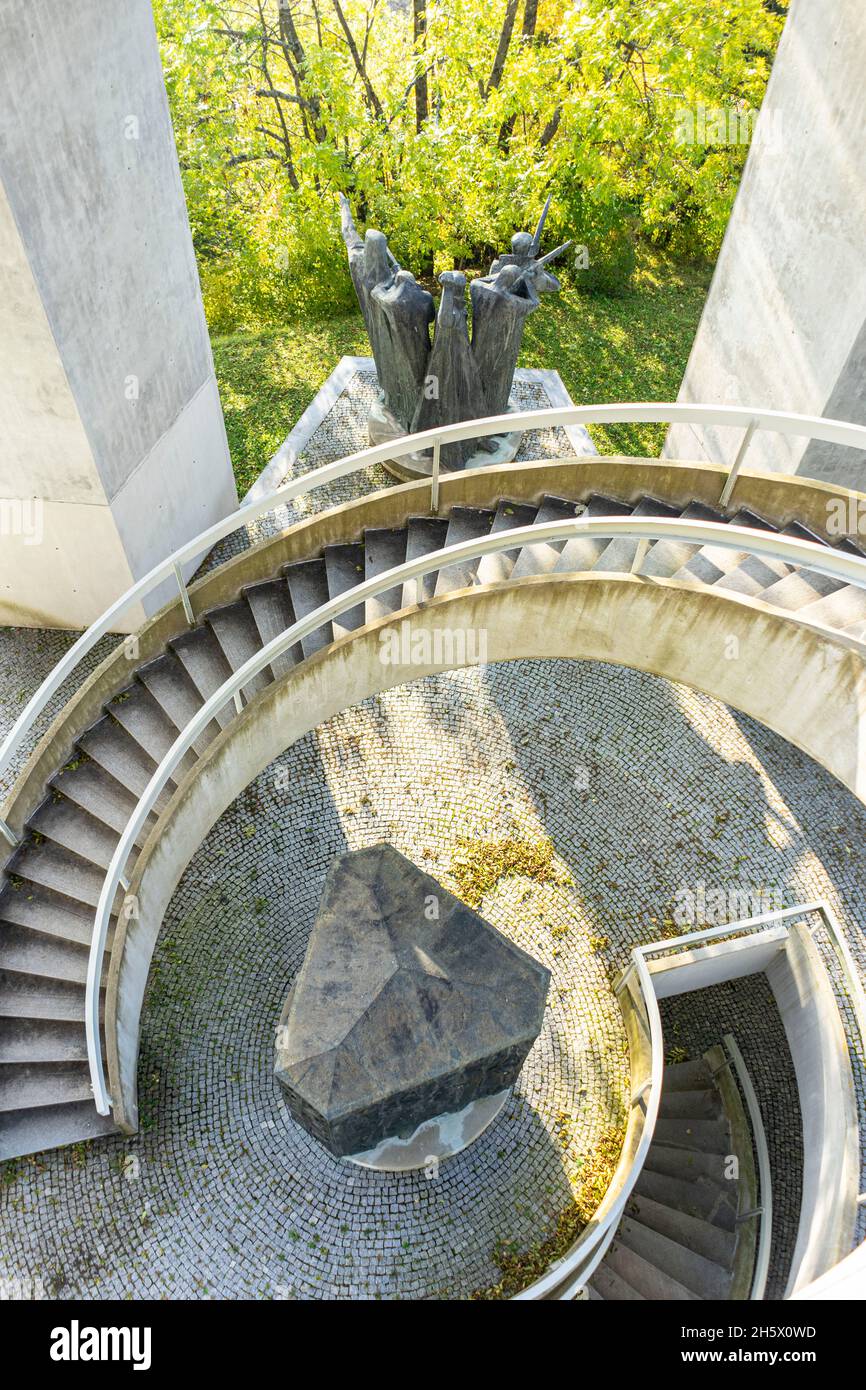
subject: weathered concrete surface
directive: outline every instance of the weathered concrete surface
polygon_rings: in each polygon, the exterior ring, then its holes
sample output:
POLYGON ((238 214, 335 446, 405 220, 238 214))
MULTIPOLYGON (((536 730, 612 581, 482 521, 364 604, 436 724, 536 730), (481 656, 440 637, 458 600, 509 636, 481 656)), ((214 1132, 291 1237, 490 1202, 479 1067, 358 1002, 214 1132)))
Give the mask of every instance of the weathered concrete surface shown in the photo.
POLYGON ((393 847, 386 843, 340 855, 331 865, 303 963, 286 1002, 278 1031, 276 1071, 295 1119, 337 1157, 362 1153, 390 1138, 410 1136, 425 1120, 458 1112, 474 1101, 510 1088, 542 1026, 550 972, 393 847))
POLYGON ((0 410, 5 436, 0 463, 0 503, 38 498, 42 504, 42 534, 37 542, 7 525, 0 550, 0 623, 67 626, 86 624, 166 553, 235 507, 235 492, 149 0, 108 7, 96 0, 61 8, 45 0, 26 6, 0 0, 0 410))
MULTIPOLYGON (((834 0, 833 5, 794 0, 782 35, 745 170, 680 393, 680 401, 756 405, 866 423, 866 276, 863 258, 863 229, 866 224, 866 85, 866 11, 861 0, 834 0)), ((748 461, 759 467, 863 486, 866 458, 851 449, 759 433, 752 443, 748 461)), ((742 432, 682 425, 671 428, 664 453, 671 457, 702 457, 731 464, 742 432)))

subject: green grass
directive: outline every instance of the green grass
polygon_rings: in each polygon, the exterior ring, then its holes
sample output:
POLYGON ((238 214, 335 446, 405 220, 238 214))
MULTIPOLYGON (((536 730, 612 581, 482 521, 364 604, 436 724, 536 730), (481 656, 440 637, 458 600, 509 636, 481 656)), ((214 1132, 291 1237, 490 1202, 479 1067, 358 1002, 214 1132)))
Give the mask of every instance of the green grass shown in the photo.
MULTIPOLYGON (((587 296, 568 283, 527 321, 521 365, 558 369, 575 404, 625 400, 673 400, 677 396, 709 283, 711 268, 673 266, 661 257, 643 253, 632 289, 621 297, 587 296)), ((244 495, 344 354, 370 354, 361 316, 355 312, 343 316, 295 322, 280 329, 213 337, 213 350, 238 489, 244 495)), ((593 426, 590 433, 602 453, 658 453, 666 431, 663 425, 593 426)))

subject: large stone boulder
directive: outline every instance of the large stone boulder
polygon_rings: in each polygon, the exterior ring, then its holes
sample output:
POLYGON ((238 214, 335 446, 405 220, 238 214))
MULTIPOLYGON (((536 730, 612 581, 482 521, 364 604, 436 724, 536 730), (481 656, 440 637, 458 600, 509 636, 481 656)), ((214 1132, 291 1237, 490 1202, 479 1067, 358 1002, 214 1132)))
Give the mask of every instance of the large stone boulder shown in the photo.
POLYGON ((460 1111, 475 1100, 495 1094, 512 1085, 542 1025, 550 972, 392 847, 383 844, 339 856, 330 868, 305 958, 284 1008, 278 1033, 276 1071, 294 1118, 337 1157, 368 1151, 388 1138, 408 1136, 427 1119, 460 1111))

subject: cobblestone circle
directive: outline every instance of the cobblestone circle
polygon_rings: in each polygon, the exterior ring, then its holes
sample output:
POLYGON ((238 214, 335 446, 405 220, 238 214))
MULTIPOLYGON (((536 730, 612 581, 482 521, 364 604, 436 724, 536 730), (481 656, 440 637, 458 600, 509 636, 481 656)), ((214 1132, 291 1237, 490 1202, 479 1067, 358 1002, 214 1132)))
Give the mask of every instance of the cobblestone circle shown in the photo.
MULTIPOLYGON (((131 1139, 109 1139, 8 1167, 1 1185, 0 1242, 6 1277, 39 1280, 49 1297, 415 1298, 461 1297, 498 1279, 494 1247, 505 1238, 527 1249, 548 1234, 598 1136, 620 1115, 628 1080, 623 1028, 609 981, 635 943, 662 935, 678 891, 699 885, 778 892, 791 903, 822 895, 837 909, 858 962, 864 967, 866 810, 831 777, 776 735, 709 698, 646 675, 599 663, 518 661, 419 680, 347 711, 289 749, 227 811, 193 859, 171 903, 157 949, 144 1015, 141 1063, 142 1130, 131 1139), (456 837, 551 839, 560 882, 502 878, 483 900, 483 915, 552 968, 547 1022, 504 1112, 474 1146, 441 1166, 437 1177, 375 1175, 335 1161, 289 1118, 272 1075, 274 1024, 303 952, 328 865, 336 853, 386 839, 450 887, 456 837)), ((792 1209, 785 1171, 798 1183, 799 1119, 781 1095, 771 1122, 783 1165, 779 1210, 792 1209)), ((701 1051, 718 1020, 693 1004, 670 1023, 670 1043, 701 1051)), ((760 1081, 774 1089, 771 1064, 760 1081)))

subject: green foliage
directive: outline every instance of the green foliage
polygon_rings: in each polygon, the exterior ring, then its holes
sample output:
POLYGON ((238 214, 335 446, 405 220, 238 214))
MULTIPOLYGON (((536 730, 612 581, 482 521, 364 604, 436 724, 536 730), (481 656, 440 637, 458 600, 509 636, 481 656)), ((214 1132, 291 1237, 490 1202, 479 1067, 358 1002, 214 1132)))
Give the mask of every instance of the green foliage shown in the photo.
POLYGON ((485 265, 516 229, 532 225, 548 192, 553 192, 548 244, 571 237, 589 252, 584 287, 594 292, 622 292, 630 282, 636 238, 667 248, 679 258, 716 255, 746 154, 746 144, 684 138, 683 117, 700 109, 748 112, 759 108, 783 16, 765 0, 497 0, 426 0, 426 33, 413 37, 412 7, 351 0, 157 0, 154 5, 179 153, 210 324, 217 332, 346 312, 353 301, 337 219, 337 191, 349 193, 359 225, 379 225, 400 261, 425 275, 452 266, 485 265))

